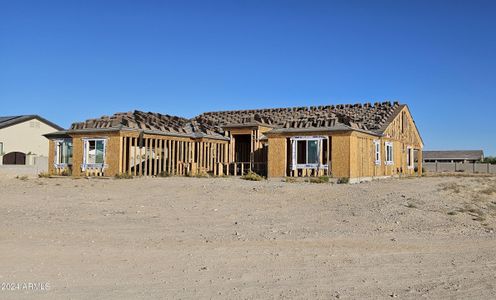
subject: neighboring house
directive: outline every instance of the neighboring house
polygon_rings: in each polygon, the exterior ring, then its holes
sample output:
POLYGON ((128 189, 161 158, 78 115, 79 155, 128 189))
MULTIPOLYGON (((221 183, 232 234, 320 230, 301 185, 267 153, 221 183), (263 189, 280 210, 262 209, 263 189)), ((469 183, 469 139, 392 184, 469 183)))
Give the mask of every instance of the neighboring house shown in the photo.
POLYGON ((83 175, 112 176, 123 173, 135 176, 152 176, 173 174, 182 175, 194 175, 200 173, 211 173, 215 175, 239 175, 251 170, 272 177, 292 176, 297 177, 324 175, 349 178, 355 181, 377 177, 400 175, 415 175, 414 156, 416 152, 422 154, 423 142, 407 106, 389 102, 371 104, 339 105, 213 112, 205 113, 191 119, 138 111, 116 114, 73 124, 69 130, 56 132, 45 135, 50 141, 50 173, 55 174, 69 172, 76 176, 83 175))
POLYGON ((48 147, 49 143, 43 135, 56 130, 64 130, 61 127, 37 115, 24 115, 20 116, 16 116, 0 117, 0 163, 5 165, 10 164, 19 164, 23 165, 27 163, 26 155, 39 156, 48 156, 48 147))
POLYGON ((454 150, 450 151, 423 151, 423 161, 428 163, 433 162, 450 162, 465 163, 469 163, 480 162, 484 160, 484 155, 483 150, 454 150))

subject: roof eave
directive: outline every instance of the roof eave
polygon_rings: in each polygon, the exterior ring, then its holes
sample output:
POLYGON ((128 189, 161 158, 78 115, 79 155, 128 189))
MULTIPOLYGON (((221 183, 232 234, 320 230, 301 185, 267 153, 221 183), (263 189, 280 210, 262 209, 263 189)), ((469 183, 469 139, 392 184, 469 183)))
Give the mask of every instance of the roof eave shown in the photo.
POLYGON ((24 122, 34 119, 36 119, 43 123, 44 123, 60 131, 65 130, 62 127, 38 115, 22 115, 8 120, 0 124, 0 129, 1 129, 15 125, 24 122))
POLYGON ((129 131, 133 131, 142 132, 146 134, 151 134, 156 135, 176 137, 189 138, 205 138, 221 140, 229 140, 229 137, 211 135, 207 134, 199 133, 181 133, 165 132, 153 130, 147 130, 125 127, 111 127, 107 128, 96 128, 76 129, 60 131, 54 132, 43 135, 48 138, 59 137, 63 135, 69 136, 70 134, 91 133, 112 132, 129 131))
POLYGON ((375 132, 349 127, 351 126, 343 125, 342 126, 328 127, 320 127, 298 128, 280 128, 269 131, 263 134, 270 136, 275 134, 294 133, 298 133, 319 132, 341 132, 354 131, 363 133, 375 136, 382 137, 383 134, 375 132))

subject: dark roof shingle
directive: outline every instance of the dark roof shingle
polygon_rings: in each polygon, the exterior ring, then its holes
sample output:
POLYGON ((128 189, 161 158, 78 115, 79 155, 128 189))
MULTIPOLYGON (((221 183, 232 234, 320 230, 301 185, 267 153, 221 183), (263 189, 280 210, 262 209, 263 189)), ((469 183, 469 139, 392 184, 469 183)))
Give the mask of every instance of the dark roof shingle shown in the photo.
POLYGON ((37 119, 42 122, 58 130, 63 130, 63 128, 52 122, 38 115, 20 115, 18 116, 6 116, 0 117, 0 129, 4 128, 33 119, 37 119))

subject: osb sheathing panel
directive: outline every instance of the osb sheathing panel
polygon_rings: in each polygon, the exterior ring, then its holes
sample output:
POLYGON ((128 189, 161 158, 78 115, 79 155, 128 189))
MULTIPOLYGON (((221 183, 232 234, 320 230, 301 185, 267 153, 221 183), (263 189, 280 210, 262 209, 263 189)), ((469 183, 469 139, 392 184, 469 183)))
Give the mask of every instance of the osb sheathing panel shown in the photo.
POLYGON ((331 148, 331 171, 333 177, 350 177, 350 153, 351 149, 350 140, 351 132, 341 132, 316 131, 301 133, 296 132, 273 135, 269 135, 268 160, 268 177, 278 177, 286 175, 287 158, 286 139, 293 136, 330 136, 332 141, 331 148), (272 149, 273 145, 280 148, 274 150, 272 149))
POLYGON ((284 137, 286 138, 294 136, 342 136, 344 135, 349 136, 351 133, 351 131, 336 131, 332 132, 328 131, 310 131, 308 132, 290 132, 282 133, 270 134, 269 138, 274 137, 284 137))
POLYGON ((55 154, 55 143, 53 140, 49 140, 49 144, 48 161, 48 173, 51 174, 55 174, 54 158, 55 154))
POLYGON ((259 126, 259 132, 263 134, 269 131, 274 130, 272 129, 274 128, 270 127, 259 126))
POLYGON ((350 133, 344 134, 335 134, 331 135, 332 139, 331 152, 331 172, 332 176, 337 178, 344 177, 350 177, 350 159, 355 152, 355 149, 352 149, 352 145, 354 145, 357 141, 352 141, 350 133))
POLYGON ((103 132, 101 133, 90 133, 72 134, 71 136, 73 140, 73 167, 72 174, 75 176, 79 176, 83 175, 81 169, 81 165, 83 162, 83 138, 106 138, 107 140, 105 157, 105 161, 106 167, 104 171, 104 176, 114 176, 119 173, 120 150, 120 134, 117 132, 103 132))
POLYGON ((400 174, 405 175, 414 175, 415 173, 414 169, 409 169, 407 165, 407 148, 409 147, 422 151, 423 145, 419 133, 408 108, 404 107, 384 132, 385 137, 383 139, 382 146, 384 149, 380 149, 383 151, 383 162, 385 159, 385 150, 384 141, 388 141, 393 142, 394 160, 394 164, 390 166, 385 166, 385 175, 396 175, 400 174))
MULTIPOLYGON (((159 139, 172 140, 179 141, 192 142, 196 140, 195 139, 187 137, 183 137, 169 136, 154 134, 143 134, 143 138, 152 139, 159 139)), ((141 135, 139 131, 121 131, 120 134, 123 137, 133 137, 137 138, 141 135)), ((201 139, 203 140, 211 142, 221 142, 220 140, 210 139, 201 139)), ((197 142, 199 140, 197 139, 196 139, 197 142)))
MULTIPOLYGON (((71 134, 73 146, 73 167, 72 174, 75 176, 80 176, 84 175, 81 169, 81 165, 83 162, 83 138, 103 138, 107 139, 107 146, 105 156, 105 161, 106 167, 104 171, 104 176, 114 176, 122 172, 122 151, 121 146, 123 137, 139 137, 139 131, 123 131, 119 132, 111 132, 85 133, 71 134)), ((228 141, 204 138, 200 139, 194 139, 186 137, 179 137, 149 134, 144 134, 142 138, 149 139, 161 139, 188 142, 206 142, 220 144, 227 144, 228 141)), ((50 174, 55 174, 55 170, 53 165, 55 150, 54 142, 50 139, 49 160, 49 170, 50 174)))
POLYGON ((351 168, 350 176, 351 178, 384 176, 385 168, 383 160, 385 156, 384 143, 379 137, 357 132, 353 132, 351 136, 351 149, 350 170, 351 168), (375 163, 375 150, 374 141, 379 139, 381 142, 381 164, 377 165, 375 163))
MULTIPOLYGON (((358 178, 397 175, 400 171, 405 175, 414 175, 414 169, 408 169, 406 163, 406 147, 411 146, 398 141, 387 138, 382 138, 369 134, 358 132, 342 132, 329 134, 329 132, 316 132, 296 133, 273 135, 269 136, 269 177, 272 172, 280 174, 285 173, 286 163, 278 165, 278 169, 271 170, 270 165, 276 165, 272 160, 281 160, 280 156, 276 158, 274 153, 270 154, 271 140, 276 138, 283 139, 293 136, 304 136, 323 135, 332 137, 331 160, 331 166, 332 176, 337 178, 341 177, 358 178), (393 142, 394 160, 394 165, 385 165, 385 141, 393 142), (375 157, 374 140, 379 140, 381 145, 381 164, 375 165, 375 157)), ((286 159, 286 151, 283 154, 286 159)))
POLYGON ((269 138, 268 143, 269 143, 268 150, 268 177, 282 177, 286 175, 287 156, 286 141, 286 137, 272 137, 274 138, 269 138))
POLYGON ((414 169, 409 169, 407 165, 407 154, 406 150, 408 145, 398 141, 382 138, 380 139, 376 137, 356 134, 353 134, 350 141, 351 147, 351 159, 350 166, 351 170, 350 175, 351 178, 369 177, 398 175, 415 175, 414 169), (393 165, 385 165, 386 157, 386 150, 385 143, 389 142, 393 143, 393 165), (375 155, 374 140, 379 140, 381 145, 381 161, 379 165, 375 165, 375 155))
POLYGON ((232 128, 228 130, 231 134, 232 135, 242 134, 246 134, 251 135, 254 129, 250 128, 232 128))
POLYGON ((415 148, 418 149, 423 147, 419 132, 418 131, 410 112, 408 108, 405 106, 387 128, 384 132, 385 137, 392 140, 399 141, 405 144, 409 144, 415 148))
POLYGON ((353 132, 350 142, 350 177, 353 178, 383 176, 400 175, 415 175, 414 169, 407 166, 407 148, 410 147, 421 151, 422 147, 421 139, 408 108, 404 107, 385 131, 385 136, 381 138, 358 132, 353 132), (385 165, 386 155, 385 141, 393 143, 393 165, 385 165), (374 140, 380 140, 381 150, 381 164, 375 165, 375 157, 374 140))

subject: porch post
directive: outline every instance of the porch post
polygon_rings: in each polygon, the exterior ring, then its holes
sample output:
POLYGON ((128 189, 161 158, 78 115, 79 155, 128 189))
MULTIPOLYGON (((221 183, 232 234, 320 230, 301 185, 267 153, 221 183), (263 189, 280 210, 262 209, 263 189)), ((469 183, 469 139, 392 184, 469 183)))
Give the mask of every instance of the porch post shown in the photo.
POLYGON ((330 153, 330 140, 329 136, 326 137, 327 149, 327 154, 326 152, 327 160, 327 174, 325 175, 329 176, 331 174, 331 170, 330 153))

